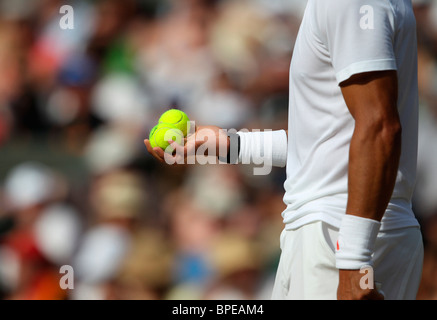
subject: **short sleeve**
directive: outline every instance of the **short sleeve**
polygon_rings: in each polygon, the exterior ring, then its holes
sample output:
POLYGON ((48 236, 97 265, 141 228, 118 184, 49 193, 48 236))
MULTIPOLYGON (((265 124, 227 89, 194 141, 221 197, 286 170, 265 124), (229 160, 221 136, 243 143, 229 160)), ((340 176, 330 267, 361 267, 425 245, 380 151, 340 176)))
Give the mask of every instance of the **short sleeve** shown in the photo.
POLYGON ((389 70, 397 70, 396 59, 394 51, 395 23, 395 16, 389 1, 373 0, 329 0, 325 2, 326 33, 325 36, 327 46, 335 73, 337 81, 339 84, 355 74, 367 72, 389 70))

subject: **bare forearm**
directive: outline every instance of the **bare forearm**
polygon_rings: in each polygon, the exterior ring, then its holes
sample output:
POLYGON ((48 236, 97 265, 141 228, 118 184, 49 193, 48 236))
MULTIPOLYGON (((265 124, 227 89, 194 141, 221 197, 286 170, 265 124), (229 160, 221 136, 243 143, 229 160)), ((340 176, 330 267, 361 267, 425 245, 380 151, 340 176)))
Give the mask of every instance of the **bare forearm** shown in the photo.
POLYGON ((357 126, 351 141, 349 158, 348 193, 349 193, 346 213, 380 221, 385 211, 392 194, 396 179, 398 169, 401 146, 401 131, 399 123, 395 121, 387 122, 381 122, 374 126, 365 126, 361 127, 357 126))
POLYGON ((340 269, 338 293, 338 299, 379 299, 384 298, 375 290, 362 290, 359 280, 362 276, 359 269, 366 265, 371 265, 372 255, 380 223, 392 195, 398 170, 401 147, 401 127, 397 107, 397 71, 384 71, 359 74, 352 77, 342 85, 342 92, 350 112, 355 121, 355 129, 350 143, 348 175, 348 201, 346 211, 347 215, 343 218, 338 237, 336 256, 336 265, 340 269))

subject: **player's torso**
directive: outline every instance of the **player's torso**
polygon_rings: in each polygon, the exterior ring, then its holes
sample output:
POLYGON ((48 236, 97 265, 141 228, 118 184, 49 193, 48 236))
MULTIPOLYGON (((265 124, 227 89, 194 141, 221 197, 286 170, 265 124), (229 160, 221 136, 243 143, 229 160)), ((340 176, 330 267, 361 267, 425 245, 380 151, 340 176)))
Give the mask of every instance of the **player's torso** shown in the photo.
MULTIPOLYGON (((317 16, 315 5, 319 0, 309 0, 296 41, 290 69, 289 134, 289 150, 287 168, 287 179, 285 183, 286 194, 284 200, 291 210, 299 210, 304 206, 321 198, 339 198, 338 202, 334 200, 331 206, 340 208, 347 196, 348 155, 350 142, 353 132, 355 123, 344 101, 332 63, 332 54, 328 48, 323 28, 316 26, 317 16)), ((396 35, 393 42, 400 78, 400 102, 399 107, 403 124, 411 141, 404 140, 403 144, 404 152, 394 194, 406 199, 410 196, 414 181, 415 167, 416 114, 415 98, 417 94, 414 62, 415 57, 414 42, 415 23, 409 0, 400 0, 393 5, 387 0, 385 4, 390 6, 402 22, 396 21, 396 35)), ((324 0, 334 4, 334 0, 324 0)), ((347 27, 341 32, 348 32, 347 27)))

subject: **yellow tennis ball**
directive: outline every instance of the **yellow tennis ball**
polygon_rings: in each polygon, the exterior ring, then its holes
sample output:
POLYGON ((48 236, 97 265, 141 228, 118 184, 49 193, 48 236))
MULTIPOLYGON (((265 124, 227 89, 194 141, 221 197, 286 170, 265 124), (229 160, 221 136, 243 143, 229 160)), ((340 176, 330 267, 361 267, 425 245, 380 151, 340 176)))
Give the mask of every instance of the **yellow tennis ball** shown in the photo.
POLYGON ((159 119, 158 123, 165 123, 174 125, 177 128, 182 131, 182 132, 185 138, 186 137, 190 130, 190 121, 187 115, 187 114, 180 110, 176 109, 171 109, 163 113, 159 119))
MULTIPOLYGON (((179 145, 183 145, 184 136, 181 130, 174 126, 170 124, 164 123, 160 123, 153 127, 150 133, 149 138, 150 143, 152 147, 159 147, 165 151, 169 145, 169 140, 176 141, 179 145)), ((174 150, 169 150, 172 151, 174 150)))

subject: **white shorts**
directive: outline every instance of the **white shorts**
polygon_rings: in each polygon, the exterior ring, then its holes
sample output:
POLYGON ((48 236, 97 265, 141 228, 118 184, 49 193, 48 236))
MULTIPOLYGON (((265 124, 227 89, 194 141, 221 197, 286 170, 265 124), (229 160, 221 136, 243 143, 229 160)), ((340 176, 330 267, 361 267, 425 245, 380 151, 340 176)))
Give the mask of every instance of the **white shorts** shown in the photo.
MULTIPOLYGON (((335 265, 335 245, 338 230, 323 222, 319 221, 302 226, 295 230, 283 230, 280 238, 281 254, 271 299, 278 300, 303 300, 307 299, 314 300, 337 300, 337 290, 339 278, 339 273, 335 265)), ((416 226, 379 233, 376 241, 373 259, 374 281, 381 283, 381 289, 387 300, 415 300, 420 283, 423 261, 423 245, 421 231, 416 226)))

